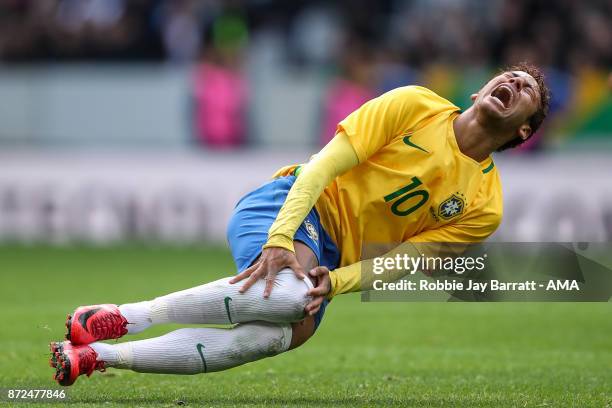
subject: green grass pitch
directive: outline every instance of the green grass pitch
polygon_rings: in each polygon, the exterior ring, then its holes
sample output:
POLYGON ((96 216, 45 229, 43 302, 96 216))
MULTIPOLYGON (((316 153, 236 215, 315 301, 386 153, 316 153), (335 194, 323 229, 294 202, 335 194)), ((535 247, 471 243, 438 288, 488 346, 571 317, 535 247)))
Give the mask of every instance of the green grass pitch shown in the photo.
MULTIPOLYGON (((134 406, 299 406, 427 406, 606 407, 612 406, 612 308, 610 303, 375 303, 361 303, 358 295, 345 295, 333 301, 317 334, 300 349, 224 372, 192 376, 149 375, 111 369, 88 378, 83 377, 67 390, 70 399, 66 404, 95 407, 134 406)), ((48 363, 48 342, 64 337, 64 317, 78 305, 105 302, 120 303, 147 299, 231 274, 235 271, 228 252, 221 248, 151 248, 128 246, 102 249, 80 248, 61 249, 0 246, 1 306, 0 388, 49 388, 55 386, 48 363)), ((136 338, 156 336, 179 326, 154 327, 136 338)))

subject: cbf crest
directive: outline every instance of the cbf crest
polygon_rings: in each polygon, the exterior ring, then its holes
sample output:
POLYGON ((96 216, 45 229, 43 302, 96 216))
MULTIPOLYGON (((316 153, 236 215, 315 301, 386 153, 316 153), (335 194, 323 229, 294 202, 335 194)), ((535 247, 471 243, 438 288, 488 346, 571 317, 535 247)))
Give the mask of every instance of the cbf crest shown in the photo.
POLYGON ((438 216, 444 220, 448 220, 462 214, 465 208, 465 200, 462 194, 458 193, 452 195, 441 203, 438 208, 438 216))

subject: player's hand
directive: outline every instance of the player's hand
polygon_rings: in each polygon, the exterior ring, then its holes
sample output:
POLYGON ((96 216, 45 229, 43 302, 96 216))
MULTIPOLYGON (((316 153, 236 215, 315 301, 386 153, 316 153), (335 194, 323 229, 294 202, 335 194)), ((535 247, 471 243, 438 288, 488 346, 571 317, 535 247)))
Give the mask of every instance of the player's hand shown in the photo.
POLYGON ((311 316, 317 313, 326 297, 331 290, 331 281, 329 275, 329 269, 324 266, 319 266, 309 271, 309 275, 316 279, 316 287, 309 290, 307 294, 314 299, 304 308, 307 315, 311 316))
POLYGON ((265 299, 270 296, 277 273, 284 268, 288 268, 292 269, 298 279, 304 279, 306 276, 294 253, 284 248, 276 247, 270 247, 263 250, 259 259, 251 266, 230 280, 229 283, 233 284, 247 278, 249 278, 239 290, 240 293, 244 293, 258 280, 262 278, 266 279, 266 284, 263 295, 265 299))

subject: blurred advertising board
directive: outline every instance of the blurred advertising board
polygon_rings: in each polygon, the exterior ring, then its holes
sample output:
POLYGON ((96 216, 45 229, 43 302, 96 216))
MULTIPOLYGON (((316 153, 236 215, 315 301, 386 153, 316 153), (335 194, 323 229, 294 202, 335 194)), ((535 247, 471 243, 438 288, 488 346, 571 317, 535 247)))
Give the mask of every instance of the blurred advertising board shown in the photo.
MULTIPOLYGON (((125 240, 158 241, 181 244, 225 240, 225 228, 234 206, 241 196, 263 183, 281 166, 306 161, 311 151, 281 151, 245 150, 237 153, 196 154, 190 153, 135 155, 128 154, 16 153, 0 155, 3 164, 0 176, 0 241, 68 243, 77 242, 108 243, 125 240)), ((607 156, 593 153, 578 153, 570 155, 499 155, 495 160, 500 170, 504 189, 504 219, 493 239, 500 241, 610 241, 612 237, 612 184, 609 179, 612 169, 612 163, 607 156)))

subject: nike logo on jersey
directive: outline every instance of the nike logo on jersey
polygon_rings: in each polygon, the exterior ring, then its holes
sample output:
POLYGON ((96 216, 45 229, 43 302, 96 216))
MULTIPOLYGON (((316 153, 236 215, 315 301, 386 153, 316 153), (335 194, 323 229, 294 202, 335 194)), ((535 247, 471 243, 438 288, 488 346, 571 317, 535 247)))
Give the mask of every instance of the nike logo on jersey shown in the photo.
POLYGON ((408 134, 403 138, 403 142, 407 145, 413 147, 426 153, 430 153, 428 151, 421 147, 417 145, 410 141, 410 139, 413 135, 412 134, 408 134))

